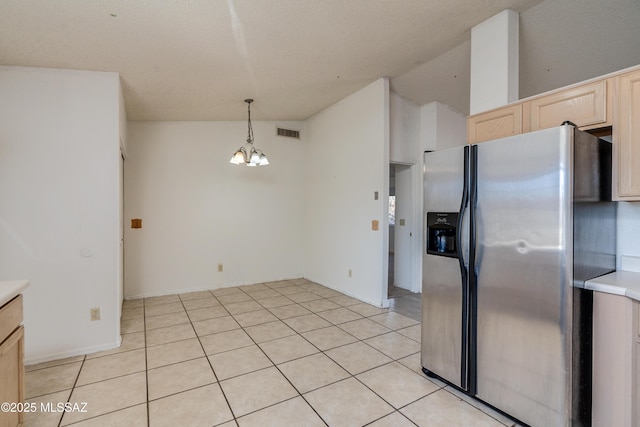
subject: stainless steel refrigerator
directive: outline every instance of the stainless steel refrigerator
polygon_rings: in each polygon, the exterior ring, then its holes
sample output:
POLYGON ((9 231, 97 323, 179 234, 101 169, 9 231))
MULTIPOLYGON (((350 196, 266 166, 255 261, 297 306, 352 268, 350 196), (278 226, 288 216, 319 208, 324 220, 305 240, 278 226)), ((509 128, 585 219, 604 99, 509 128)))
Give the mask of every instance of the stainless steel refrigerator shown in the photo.
POLYGON ((438 377, 526 424, 540 426, 590 425, 591 391, 591 320, 592 294, 583 288, 586 280, 615 270, 616 205, 611 200, 611 144, 567 125, 486 142, 476 145, 424 153, 424 237, 422 301, 422 367, 426 374, 438 377))

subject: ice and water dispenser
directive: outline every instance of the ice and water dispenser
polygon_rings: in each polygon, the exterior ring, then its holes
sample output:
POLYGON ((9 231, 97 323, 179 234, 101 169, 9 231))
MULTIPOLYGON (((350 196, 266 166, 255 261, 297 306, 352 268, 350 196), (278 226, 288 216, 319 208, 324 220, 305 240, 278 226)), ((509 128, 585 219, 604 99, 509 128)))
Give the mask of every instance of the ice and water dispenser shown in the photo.
POLYGON ((456 241, 456 234, 458 223, 458 213, 427 212, 427 253, 440 256, 457 257, 458 255, 456 241))

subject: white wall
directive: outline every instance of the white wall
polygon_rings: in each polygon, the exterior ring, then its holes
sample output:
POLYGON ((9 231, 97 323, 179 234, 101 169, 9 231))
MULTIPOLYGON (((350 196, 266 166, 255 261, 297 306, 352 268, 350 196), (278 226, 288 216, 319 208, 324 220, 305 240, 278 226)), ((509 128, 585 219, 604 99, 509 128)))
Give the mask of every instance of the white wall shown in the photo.
MULTIPOLYGON (((303 130, 301 140, 275 136, 275 122, 254 122, 255 146, 267 154, 271 165, 253 168, 229 164, 229 158, 246 140, 247 122, 130 122, 125 175, 125 294, 126 298, 159 295, 301 277, 304 271, 303 244, 305 151, 308 144, 303 130), (131 218, 142 218, 142 229, 130 229, 131 218), (217 264, 223 264, 223 272, 217 272, 217 264)), ((303 123, 277 123, 295 129, 302 129, 303 123)))
POLYGON ((127 130, 128 124, 124 98, 123 95, 122 90, 120 87, 119 100, 119 130, 121 150, 126 157, 127 140, 128 140, 127 130))
POLYGON ((617 242, 617 268, 621 269, 621 256, 627 256, 640 257, 640 202, 618 202, 617 242))
POLYGON ((420 106, 420 156, 425 151, 441 150, 467 144, 467 124, 465 116, 446 105, 438 102, 434 102, 420 106))
POLYGON ((390 95, 390 163, 415 164, 420 162, 420 107, 391 90, 390 95))
POLYGON ((32 285, 24 293, 25 350, 27 363, 91 352, 118 345, 120 339, 117 312, 118 201, 119 117, 119 76, 114 73, 104 73, 0 66, 0 280, 29 279, 32 285), (91 307, 101 307, 102 320, 90 322, 91 307))
POLYGON ((379 306, 386 303, 386 292, 388 248, 389 122, 389 92, 387 79, 379 79, 368 86, 319 113, 307 120, 306 129, 309 140, 306 164, 306 220, 304 233, 305 261, 305 277, 342 292, 379 306), (372 220, 379 220, 379 231, 372 231, 372 220), (378 192, 380 198, 374 201, 374 192, 378 192), (352 277, 347 276, 352 269, 352 277))
POLYGON ((640 64, 640 50, 637 45, 640 38, 640 2, 636 0, 545 0, 526 10, 520 15, 520 98, 528 97, 640 64))
POLYGON ((117 259, 117 276, 118 280, 117 287, 117 312, 116 319, 121 319, 122 307, 124 299, 124 160, 126 157, 127 135, 127 116, 121 84, 119 92, 119 133, 120 155, 118 161, 118 189, 119 193, 118 218, 118 233, 119 245, 117 259))
POLYGON ((470 114, 474 114, 494 108, 499 107, 518 100, 519 78, 518 68, 519 64, 519 14, 512 10, 505 10, 473 27, 471 31, 470 114))

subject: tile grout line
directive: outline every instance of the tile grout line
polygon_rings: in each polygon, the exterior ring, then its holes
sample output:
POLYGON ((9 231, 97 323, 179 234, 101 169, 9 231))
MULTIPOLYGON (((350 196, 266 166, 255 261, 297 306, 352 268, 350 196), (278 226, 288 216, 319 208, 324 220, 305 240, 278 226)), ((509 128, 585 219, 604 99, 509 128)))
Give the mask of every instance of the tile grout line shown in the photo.
MULTIPOLYGON (((178 342, 191 340, 199 338, 198 337, 191 323, 185 323, 167 326, 166 328, 183 325, 189 324, 192 328, 196 337, 192 338, 181 339, 165 343, 157 344, 150 347, 154 347, 166 344, 172 344, 178 342)), ((190 391, 209 386, 209 384, 202 385, 179 391, 174 392, 158 398, 152 400, 154 401, 177 395, 184 392, 190 391)), ((201 357, 197 357, 195 358, 187 359, 170 363, 153 368, 149 369, 152 370, 161 369, 170 366, 177 365, 182 363, 200 359, 201 357)), ((214 371, 215 383, 219 383, 218 379, 214 371)), ((204 358, 208 358, 206 352, 203 347, 203 351, 205 354, 204 358)), ((185 307, 185 311, 188 317, 188 311, 185 307)), ((205 336, 212 335, 210 334, 205 336)))
MULTIPOLYGON (((78 380, 86 359, 86 355, 82 358, 82 362, 77 374, 73 385, 71 388, 71 390, 67 399, 67 403, 70 403, 71 397, 73 395, 73 391, 74 391, 78 380)), ((67 412, 63 412, 58 422, 58 427, 60 427, 62 423, 64 416, 67 412)))
MULTIPOLYGON (((383 397, 379 395, 376 391, 372 389, 358 378, 355 374, 353 377, 365 387, 368 389, 390 406, 394 409, 391 413, 384 415, 376 420, 372 421, 365 425, 368 425, 389 415, 392 413, 397 412, 415 425, 417 425, 414 421, 408 418, 401 410, 420 400, 437 392, 446 389, 440 386, 435 390, 431 392, 397 408, 383 397)), ((384 366, 394 363, 401 363, 397 360, 393 360, 387 363, 360 373, 358 375, 378 368, 384 366)), ((430 381, 427 377, 426 380, 430 381)))
MULTIPOLYGON (((192 328, 194 332, 202 350, 205 358, 213 374, 217 384, 223 396, 231 414, 233 421, 237 424, 237 419, 221 384, 218 376, 215 371, 204 347, 200 339, 200 335, 196 331, 188 311, 184 305, 182 304, 189 319, 192 328)), ((210 292, 213 298, 217 301, 222 305, 217 297, 210 292)), ((231 421, 232 420, 226 421, 224 423, 231 421)), ((180 303, 183 303, 182 299, 180 303)))
MULTIPOLYGON (((129 350, 101 356, 89 359, 84 355, 81 366, 71 391, 68 401, 70 404, 70 398, 73 393, 77 387, 81 387, 96 384, 101 382, 108 381, 115 378, 120 378, 131 374, 117 375, 119 376, 104 379, 90 383, 85 384, 78 386, 77 383, 83 368, 86 361, 93 360, 97 360, 104 357, 112 356, 127 353, 127 352, 141 350, 139 349, 132 349, 134 350, 129 350)), ((79 420, 68 425, 71 426, 84 422, 91 419, 97 418, 116 412, 133 407, 138 405, 125 406, 125 407, 106 412, 106 413, 94 416, 92 416, 79 420)), ((65 412, 64 412, 59 424, 59 427, 64 417, 65 412)), ((146 359, 145 361, 145 373, 146 371, 146 359)), ((144 323, 144 315, 143 317, 143 325, 144 323)), ((145 355, 146 353, 146 345, 145 347, 145 355)), ((133 374, 141 372, 134 372, 133 374)), ((143 331, 142 331, 144 336, 144 329, 143 331)))
MULTIPOLYGON (((432 392, 420 397, 417 399, 402 406, 397 408, 360 380, 357 376, 363 373, 371 371, 380 367, 394 363, 398 363, 403 366, 398 360, 391 357, 367 343, 365 340, 390 333, 396 332, 396 330, 391 328, 386 329, 390 329, 389 332, 385 332, 365 338, 366 339, 361 339, 353 335, 339 326, 341 323, 334 323, 330 320, 325 318, 317 313, 329 311, 336 309, 330 309, 312 313, 318 315, 328 321, 331 325, 339 328, 339 329, 352 336, 359 342, 384 355, 390 358, 390 361, 378 366, 368 369, 357 374, 353 374, 349 371, 337 361, 332 358, 325 351, 318 348, 312 343, 307 340, 306 338, 296 331, 293 331, 298 335, 304 339, 317 349, 318 349, 321 354, 323 354, 339 366, 346 372, 350 375, 350 377, 344 378, 328 384, 324 384, 324 385, 315 389, 307 391, 306 393, 310 393, 312 392, 348 379, 352 378, 359 382, 362 385, 373 393, 383 401, 389 405, 393 410, 391 413, 385 414, 381 417, 366 424, 369 425, 395 412, 397 412, 404 418, 411 422, 412 424, 417 425, 399 410, 425 397, 442 389, 442 387, 438 388, 432 392)), ((295 386, 273 361, 269 356, 265 354, 278 370, 283 376, 294 388, 305 401, 328 426, 326 422, 315 409, 307 400, 305 397, 295 386)), ((370 316, 364 316, 354 311, 347 309, 349 307, 341 306, 338 308, 343 308, 348 310, 356 314, 361 316, 362 319, 368 319, 372 321, 370 317, 376 316, 379 314, 375 314, 370 316)), ((294 360, 298 360, 309 356, 302 356, 285 362, 282 363, 287 363, 294 360)), ((341 346, 333 347, 330 350, 350 345, 355 343, 349 343, 341 346)), ((332 302, 328 297, 322 297, 321 299, 332 302)), ((386 327, 386 326, 374 321, 377 324, 386 327)), ((407 357, 412 355, 416 353, 413 353, 402 358, 407 357)), ((283 402, 279 402, 270 406, 272 406, 283 402)), ((341 322, 344 323, 348 323, 351 321, 341 322)), ((256 341, 256 345, 260 346, 256 341)), ((254 411, 255 413, 261 409, 254 411)), ((356 319, 355 321, 361 319, 356 319)))
MULTIPOLYGON (((390 361, 378 366, 373 367, 358 373, 359 374, 351 374, 353 378, 373 393, 390 406, 394 410, 390 413, 384 415, 376 420, 371 421, 368 425, 373 423, 395 412, 397 412, 413 424, 416 425, 415 423, 403 414, 400 410, 440 390, 444 389, 444 387, 440 387, 432 392, 420 397, 417 399, 402 406, 397 408, 378 393, 358 378, 357 376, 367 372, 369 372, 384 366, 397 363, 412 371, 410 369, 399 362, 400 359, 411 356, 417 353, 414 353, 404 356, 399 359, 396 359, 386 354, 380 350, 374 347, 365 341, 366 340, 391 333, 397 333, 397 329, 388 328, 391 332, 386 332, 363 339, 358 338, 359 342, 367 346, 391 359, 390 361)), ((341 367, 346 370, 339 362, 327 355, 332 360, 341 367)), ((371 320, 370 318, 379 315, 375 314, 364 318, 371 320)), ((374 321, 376 323, 382 326, 386 326, 374 321)), ((346 344, 343 346, 350 345, 351 344, 346 344)), ((428 380, 430 379, 426 378, 424 379, 428 380)), ((334 348, 339 348, 339 346, 334 348)))
MULTIPOLYGON (((327 352, 319 349, 322 354, 323 354, 335 363, 346 372, 350 375, 350 377, 344 378, 339 380, 332 383, 327 384, 312 390, 310 390, 306 393, 310 393, 312 392, 348 379, 352 378, 357 381, 372 392, 390 406, 394 410, 390 413, 384 415, 378 419, 384 418, 394 412, 399 412, 399 408, 397 409, 374 391, 361 381, 355 376, 374 369, 378 368, 387 364, 390 364, 398 360, 392 359, 391 361, 379 366, 374 367, 370 369, 364 371, 357 374, 353 374, 343 366, 336 360, 329 355, 325 353, 327 352)), ((314 314, 318 315, 328 321, 334 326, 339 328, 339 329, 352 336, 357 340, 356 343, 358 342, 362 343, 388 357, 387 355, 383 353, 371 346, 363 340, 353 335, 344 329, 340 328, 340 323, 336 324, 329 320, 318 314, 327 311, 332 311, 331 310, 326 310, 319 312, 314 312, 314 314)), ((362 316, 362 319, 367 319, 372 316, 363 316, 356 312, 348 309, 348 307, 341 306, 340 308, 344 308, 358 315, 362 316)), ((326 350, 332 350, 336 348, 344 347, 355 343, 348 343, 341 346, 334 347, 326 350)), ((302 394, 303 399, 315 410, 311 404, 305 399, 302 394)), ((372 420, 368 425, 378 420, 372 420)), ((375 335, 371 337, 368 337, 371 338, 379 335, 375 335)), ((350 323, 348 321, 341 323, 350 323)), ((387 332, 380 334, 381 335, 386 334, 387 332)), ((329 298, 322 297, 326 300, 329 298)), ((405 418, 404 414, 400 414, 405 418)), ((409 420, 414 424, 411 420, 409 420)))
MULTIPOLYGON (((481 409, 470 404, 445 388, 447 386, 442 386, 431 381, 435 385, 439 388, 397 408, 380 395, 356 376, 376 369, 382 366, 389 365, 393 363, 398 363, 403 366, 403 364, 398 361, 401 360, 392 358, 392 361, 386 363, 369 369, 353 375, 351 376, 355 379, 394 409, 394 411, 368 423, 365 425, 369 425, 397 411, 402 416, 413 424, 417 425, 414 421, 408 418, 405 414, 401 412, 401 409, 405 408, 416 402, 440 391, 444 391, 455 398, 477 410, 489 417, 493 419, 499 423, 505 425, 501 421, 481 409)), ((417 325, 412 325, 397 329, 388 328, 392 331, 366 338, 368 339, 387 334, 393 332, 398 333, 399 330, 405 329, 417 325)), ((359 341, 389 357, 391 357, 367 343, 364 338, 359 340, 359 341)), ((417 353, 413 353, 402 358, 411 356, 417 353)), ((365 317, 367 318, 377 316, 375 315, 365 317)), ((335 359, 334 362, 341 366, 335 359)), ((423 377, 427 380, 431 380, 427 377, 423 377)), ((414 342, 416 341, 406 336, 414 342)), ((405 366, 407 369, 412 370, 405 366)))
MULTIPOLYGON (((335 360, 323 350, 319 349, 319 348, 309 341, 297 331, 294 330, 295 333, 315 348, 322 354, 327 357, 335 363, 346 372, 351 376, 333 382, 328 384, 325 384, 312 390, 306 391, 307 394, 320 389, 337 383, 348 379, 353 378, 361 384, 372 392, 390 406, 393 410, 390 414, 385 414, 382 418, 387 416, 394 412, 399 412, 400 408, 396 408, 377 393, 359 380, 356 375, 351 373, 343 366, 339 362, 335 360)), ((355 342, 360 342, 366 345, 376 351, 388 357, 389 356, 365 342, 364 340, 357 337, 353 335, 347 331, 339 327, 340 323, 336 324, 329 320, 318 314, 323 312, 340 309, 346 309, 358 315, 363 319, 367 319, 371 317, 378 315, 376 314, 369 316, 364 316, 354 311, 348 309, 348 307, 342 306, 334 309, 323 310, 319 312, 311 312, 317 315, 326 320, 333 326, 337 327, 341 330, 350 335, 358 341, 355 342)), ((255 340, 251 337, 254 342, 271 362, 274 366, 298 393, 301 398, 305 401, 324 422, 328 425, 324 419, 320 415, 316 410, 308 401, 305 397, 295 386, 289 379, 280 369, 276 363, 269 357, 255 340)), ((377 366, 359 373, 357 375, 359 375, 363 373, 395 362, 400 363, 395 359, 391 358, 390 357, 391 361, 379 366, 377 366)), ((388 328, 391 331, 386 332, 366 338, 367 339, 393 332, 395 332, 395 330, 388 328)), ((292 361, 301 359, 310 355, 295 358, 282 363, 287 363, 292 361)), ((326 297, 316 294, 322 297, 318 299, 333 302, 328 299, 331 297, 326 297)), ((333 347, 330 350, 353 344, 355 343, 348 343, 341 346, 333 347)), ((293 399, 294 398, 290 398, 285 400, 281 402, 278 402, 270 406, 276 405, 285 401, 293 399)), ((402 407, 407 406, 414 402, 410 402, 402 407)), ((403 417, 408 419, 404 414, 400 413, 403 417)), ((265 408, 262 408, 252 412, 256 412, 265 408)), ((270 341, 274 341, 282 338, 277 338, 270 341)), ((423 398, 427 396, 421 396, 418 400, 423 398)), ((350 321, 342 322, 343 323, 347 323, 350 321)), ((432 393, 426 394, 428 395, 432 393)), ((371 422, 375 422, 375 420, 371 422)))
MULTIPOLYGON (((325 425, 330 426, 327 422, 307 400, 304 396, 285 374, 281 370, 275 362, 271 359, 250 334, 248 334, 244 327, 240 325, 244 333, 247 334, 254 344, 265 356, 272 364, 273 366, 292 387, 298 395, 272 404, 262 408, 260 408, 243 415, 246 416, 293 399, 298 397, 302 398, 307 405, 308 405, 325 425)), ((322 351, 292 328, 287 325, 295 334, 299 336, 315 348, 322 353, 322 351)), ((273 340, 265 341, 266 342, 271 342, 285 337, 281 337, 273 340)), ((266 367, 259 370, 265 370, 272 367, 266 367)), ((277 319, 281 322, 286 325, 281 319, 277 319)), ((265 307, 266 311, 271 311, 265 307)), ((277 290, 273 289, 275 291, 279 293, 277 290)), ((307 356, 303 356, 299 358, 306 357, 307 356)), ((297 360, 296 358, 291 360, 297 360)), ((258 370, 251 372, 257 372, 258 370)))
MULTIPOLYGON (((280 369, 278 365, 270 358, 255 340, 255 339, 248 334, 252 341, 255 345, 256 345, 272 364, 289 383, 303 400, 313 409, 320 418, 324 421, 324 420, 307 400, 304 396, 295 386, 289 379, 280 369)), ((350 377, 355 379, 370 390, 367 386, 360 381, 356 376, 357 375, 352 374, 342 366, 323 351, 310 342, 296 330, 292 331, 296 334, 290 336, 294 336, 296 335, 300 337, 311 345, 316 349, 317 349, 319 353, 313 353, 316 354, 323 354, 343 369, 350 375, 350 377)), ((361 315, 361 314, 349 309, 347 306, 341 306, 341 305, 329 300, 329 297, 327 297, 317 294, 319 298, 316 300, 312 300, 315 301, 321 300, 323 301, 327 301, 335 304, 339 306, 334 309, 321 310, 323 311, 322 312, 340 309, 345 309, 359 316, 361 316, 361 319, 367 319, 370 317, 375 316, 373 315, 369 316, 365 316, 361 315)), ((352 337, 356 339, 356 342, 361 342, 363 343, 374 350, 379 352, 382 354, 384 354, 364 341, 364 340, 352 335, 347 331, 339 327, 340 323, 335 323, 328 319, 327 319, 321 315, 317 314, 320 312, 312 311, 311 309, 311 313, 312 313, 327 321, 333 326, 337 327, 349 335, 354 336, 352 337)), ((382 335, 396 331, 388 327, 388 329, 391 329, 387 332, 384 332, 380 334, 369 337, 366 339, 378 336, 382 335)), ((390 407, 394 409, 393 413, 394 412, 399 411, 395 408, 385 400, 372 390, 371 391, 379 397, 384 401, 389 404, 390 407)), ((339 380, 332 383, 323 385, 322 387, 318 387, 316 390, 327 386, 347 379, 349 378, 346 378, 339 380)), ((266 406, 268 407, 273 406, 278 404, 295 398, 296 397, 291 397, 293 398, 283 400, 283 401, 275 403, 272 405, 266 406)), ((289 360, 288 361, 282 363, 290 362, 294 360, 297 360, 309 356, 307 355, 308 356, 303 356, 289 360)), ((309 309, 310 308, 306 307, 300 303, 292 300, 293 304, 291 305, 295 304, 299 305, 307 309, 309 309)), ((237 323, 237 319, 236 316, 237 315, 244 313, 237 313, 235 314, 231 314, 234 319, 237 323)), ((395 359, 391 359, 391 361, 380 366, 385 366, 383 365, 388 364, 398 361, 395 359)), ((273 314, 270 309, 269 307, 262 306, 266 310, 272 314, 273 314)), ((240 325, 241 329, 246 333, 245 326, 240 325)), ((276 339, 267 341, 266 342, 274 341, 278 339, 282 339, 282 337, 278 338, 274 338, 276 339)), ((284 321, 276 316, 280 322, 286 324, 284 321)), ((256 412, 266 408, 261 408, 259 409, 250 413, 256 412)), ((253 300, 257 302, 260 304, 259 300, 253 300)), ((252 298, 253 298, 248 292, 247 294, 252 298)), ((342 346, 336 346, 338 347, 334 347, 334 348, 338 348, 342 346)), ((291 329, 292 329, 288 324, 287 326, 291 329)), ((350 344, 354 343, 349 343, 349 344, 345 344, 345 346, 350 344)), ((359 319, 354 319, 354 321, 357 320, 361 320, 359 319)), ((402 416, 406 418, 403 413, 402 416)), ((385 414, 385 416, 389 415, 390 414, 385 414)), ((384 325, 380 324, 380 325, 384 327, 384 325)), ((423 396, 419 398, 423 398, 425 396, 423 396)), ((349 323, 347 322, 341 322, 344 323, 349 323)), ((259 371, 260 370, 256 370, 255 372, 259 371)), ((313 391, 314 390, 310 390, 309 392, 313 391)), ((278 291, 274 289, 274 291, 276 291, 277 292, 278 291)), ((285 295, 281 294, 282 295, 286 297, 285 295)), ((269 369, 267 368, 262 368, 265 369, 269 369)), ((376 368, 372 368, 370 369, 374 369, 376 368)), ((273 308, 275 307, 270 307, 273 308)), ((367 371, 362 371, 365 372, 367 371)), ((363 372, 359 373, 360 374, 363 372)), ((237 375, 240 376, 242 375, 237 375)), ((247 415, 249 414, 244 414, 247 415)))
POLYGON ((146 403, 147 427, 150 427, 150 416, 149 393, 149 382, 148 365, 147 342, 146 315, 146 302, 144 298, 142 303, 143 321, 143 330, 145 361, 144 359, 145 367, 145 381, 146 403))
MULTIPOLYGON (((381 367, 395 363, 399 363, 400 365, 404 366, 399 360, 391 357, 380 350, 374 347, 365 341, 366 340, 395 332, 397 333, 397 329, 389 328, 390 332, 385 332, 362 339, 355 336, 340 327, 339 324, 333 324, 348 334, 352 335, 358 342, 363 344, 391 359, 390 361, 355 374, 350 372, 336 360, 329 355, 322 351, 326 356, 343 369, 350 374, 350 376, 390 406, 393 410, 393 411, 378 418, 366 424, 369 425, 381 419, 386 417, 395 412, 396 412, 416 426, 417 424, 404 415, 400 410, 411 404, 444 388, 445 387, 440 387, 432 392, 420 397, 417 399, 402 406, 397 408, 382 396, 359 379, 357 376, 367 372, 372 371, 381 367)), ((367 319, 372 321, 379 325, 386 327, 385 325, 374 321, 369 318, 382 314, 374 314, 370 316, 362 316, 363 319, 367 319)), ((335 347, 327 350, 343 347, 354 344, 355 343, 350 343, 335 347)), ((332 384, 328 384, 308 392, 317 390, 332 384)), ((417 353, 413 353, 400 358, 408 357, 417 353)), ((333 384, 347 379, 347 378, 334 382, 333 384)), ((349 323, 349 321, 341 323, 349 323)), ((408 327, 415 326, 416 325, 412 325, 408 327)), ((355 312, 353 313, 360 314, 355 312)))
MULTIPOLYGON (((392 412, 384 415, 378 419, 384 418, 394 412, 399 412, 400 407, 396 409, 393 405, 373 390, 367 385, 360 380, 357 376, 367 372, 371 371, 380 367, 388 365, 398 361, 396 359, 392 359, 392 360, 381 365, 370 368, 357 374, 353 374, 349 371, 336 360, 329 355, 325 354, 327 357, 339 366, 344 370, 350 374, 350 378, 352 378, 357 381, 381 399, 390 406, 393 410, 392 412)), ((369 345, 360 339, 356 342, 360 342, 366 345, 369 345)), ((348 379, 347 378, 334 382, 333 384, 348 379)), ((312 391, 318 390, 322 388, 327 386, 327 385, 320 387, 312 391)), ((368 346, 383 354, 385 354, 378 350, 370 346, 368 346)), ((368 425, 378 420, 372 420, 368 425)), ((349 345, 354 343, 346 344, 343 346, 349 345)), ((340 348, 340 346, 334 348, 340 348)), ((390 357, 386 355, 386 353, 385 356, 390 357)))

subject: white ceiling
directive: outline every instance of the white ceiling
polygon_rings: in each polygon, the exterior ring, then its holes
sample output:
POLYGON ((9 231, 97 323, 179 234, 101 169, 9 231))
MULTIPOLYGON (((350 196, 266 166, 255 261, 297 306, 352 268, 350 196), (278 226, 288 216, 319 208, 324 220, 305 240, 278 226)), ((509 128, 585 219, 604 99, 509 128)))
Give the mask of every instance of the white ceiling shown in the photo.
POLYGON ((129 120, 246 120, 245 98, 255 98, 251 116, 257 120, 303 120, 383 76, 391 77, 391 89, 419 105, 438 100, 467 115, 469 102, 469 40, 472 27, 508 7, 521 13, 520 94, 526 96, 640 63, 640 0, 399 0, 0 0, 0 64, 117 72, 121 75, 129 120), (577 58, 568 62, 567 50, 577 58))

